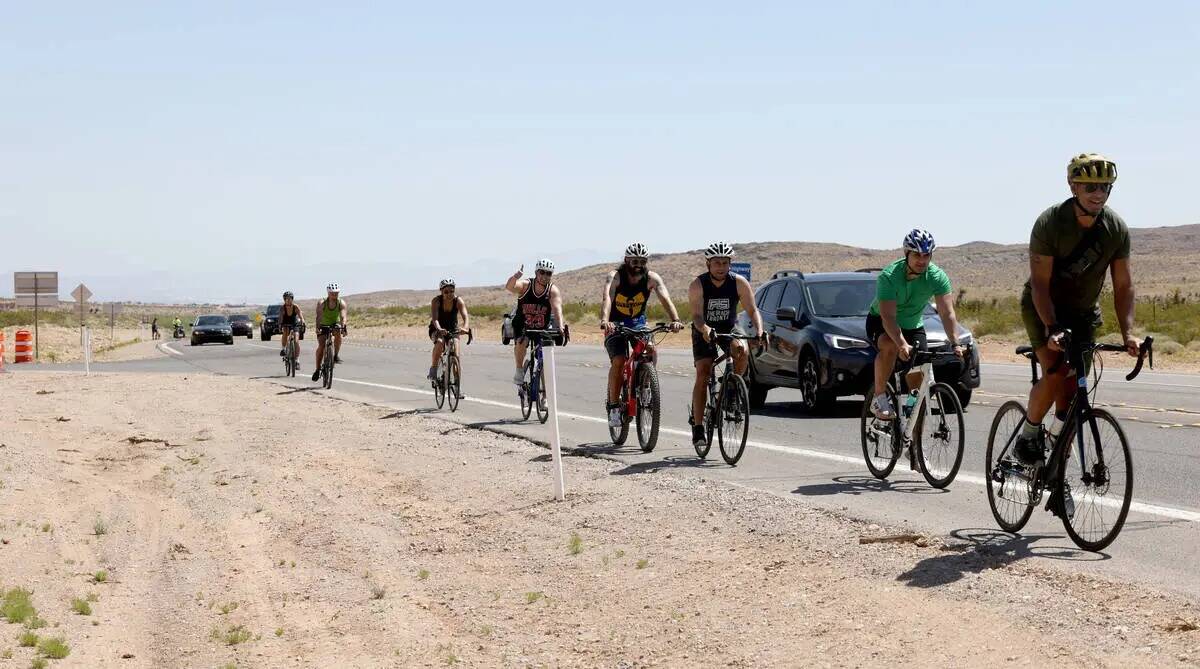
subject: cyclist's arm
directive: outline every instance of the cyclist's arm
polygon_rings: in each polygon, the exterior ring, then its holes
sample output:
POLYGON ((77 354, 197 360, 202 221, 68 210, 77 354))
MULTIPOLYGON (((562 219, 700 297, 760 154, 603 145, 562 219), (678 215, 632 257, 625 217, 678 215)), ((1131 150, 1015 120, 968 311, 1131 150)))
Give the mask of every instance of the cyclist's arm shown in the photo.
POLYGON ((460 316, 464 330, 470 330, 470 315, 464 300, 461 297, 456 299, 458 300, 460 316))
POLYGON ((669 292, 666 285, 658 274, 654 272, 649 272, 649 278, 655 292, 665 310, 667 310, 672 322, 679 322, 680 318, 676 306, 671 300, 669 292))
POLYGON ((519 296, 525 291, 528 281, 520 279, 523 275, 523 264, 520 269, 508 278, 505 287, 509 292, 519 296))
POLYGON ((954 307, 954 298, 952 293, 948 293, 935 296, 934 299, 937 311, 942 321, 945 332, 951 345, 956 346, 958 345, 957 331, 958 325, 956 314, 954 307))
POLYGON ((692 327, 703 336, 708 328, 703 311, 703 289, 698 278, 690 284, 688 293, 689 307, 691 313, 692 323, 692 327))
POLYGON ((616 287, 615 279, 617 272, 614 270, 609 273, 606 282, 602 297, 600 316, 600 320, 601 324, 609 321, 611 305, 615 295, 616 287))
POLYGON ((879 309, 880 315, 884 329, 887 334, 898 347, 903 347, 908 344, 904 338, 903 333, 897 322, 897 305, 895 300, 879 300, 879 309))
POLYGON ((1046 330, 1057 323, 1056 313, 1050 293, 1050 285, 1053 269, 1054 257, 1030 252, 1030 280, 1033 303, 1036 311, 1046 330))
MULTIPOLYGON (((1129 349, 1132 336, 1132 330, 1135 312, 1134 307, 1135 294, 1131 274, 1129 258, 1113 259, 1110 267, 1114 296, 1114 304, 1119 327, 1125 344, 1129 349)), ((1130 355, 1137 355, 1134 351, 1138 342, 1134 341, 1135 347, 1130 349, 1130 355)))
POLYGON ((765 332, 761 314, 757 309, 754 299, 753 291, 748 280, 737 274, 733 274, 735 279, 740 302, 743 304, 748 314, 755 329, 755 334, 762 336, 765 332))
POLYGON ((339 298, 339 323, 342 328, 345 328, 347 321, 347 312, 348 310, 346 301, 339 298))
POLYGON ((563 315, 562 306, 562 296, 557 285, 551 285, 550 300, 552 312, 556 323, 560 332, 566 332, 567 328, 567 324, 563 315))
POLYGON ((431 304, 431 316, 430 325, 435 331, 439 331, 441 328, 438 319, 438 303, 441 298, 439 296, 432 299, 431 304))

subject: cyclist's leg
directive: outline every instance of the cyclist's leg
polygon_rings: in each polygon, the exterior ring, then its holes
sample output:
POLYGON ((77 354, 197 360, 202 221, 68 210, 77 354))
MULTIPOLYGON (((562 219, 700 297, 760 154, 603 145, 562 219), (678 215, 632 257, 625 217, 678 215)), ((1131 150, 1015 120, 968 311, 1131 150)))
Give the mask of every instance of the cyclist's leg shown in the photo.
POLYGON ((333 332, 333 340, 335 360, 339 361, 340 351, 343 336, 340 328, 335 328, 333 332))
POLYGON ((707 402, 707 387, 714 361, 717 356, 717 350, 715 345, 704 341, 700 334, 693 327, 692 334, 692 344, 695 372, 695 376, 692 397, 692 421, 694 437, 696 437, 698 427, 702 433, 704 414, 707 402))
POLYGON ((528 341, 525 337, 521 336, 514 340, 514 352, 515 370, 513 378, 514 383, 518 384, 522 383, 524 371, 526 352, 528 341))
POLYGON ((891 375, 898 357, 898 348, 883 328, 881 316, 868 315, 866 322, 866 331, 869 341, 876 347, 876 354, 874 362, 873 393, 873 399, 885 393, 888 381, 891 375))
POLYGON ((622 378, 622 370, 627 360, 629 353, 629 342, 624 336, 615 334, 605 338, 604 346, 610 358, 610 367, 608 375, 608 387, 607 400, 610 405, 618 401, 622 378))
POLYGON ((328 333, 319 331, 315 355, 315 366, 319 369, 321 365, 325 347, 327 342, 328 333))
POLYGON ((740 376, 744 377, 747 371, 749 358, 748 353, 748 346, 744 340, 731 340, 729 351, 734 363, 734 371, 740 376))
MULTIPOLYGON (((924 351, 928 350, 928 342, 926 332, 923 327, 921 328, 901 331, 906 341, 917 351, 924 351)), ((906 375, 906 379, 909 390, 918 389, 923 380, 923 375, 920 367, 911 367, 906 375)))
POLYGON ((280 339, 281 343, 280 356, 282 357, 285 355, 288 339, 290 335, 290 328, 286 326, 281 326, 281 335, 282 335, 280 339))

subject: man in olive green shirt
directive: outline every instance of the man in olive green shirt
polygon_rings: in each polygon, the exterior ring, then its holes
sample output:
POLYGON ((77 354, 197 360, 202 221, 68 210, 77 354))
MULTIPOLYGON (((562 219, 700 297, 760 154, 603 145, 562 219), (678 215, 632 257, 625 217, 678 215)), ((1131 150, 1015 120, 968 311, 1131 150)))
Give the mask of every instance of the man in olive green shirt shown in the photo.
MULTIPOLYGON (((1127 352, 1136 358, 1140 342, 1131 334, 1134 318, 1134 292, 1129 264, 1130 240, 1127 224, 1106 204, 1117 176, 1115 163, 1098 154, 1082 154, 1069 161, 1068 182, 1073 197, 1042 212, 1034 225, 1029 246, 1031 274, 1022 294, 1022 318, 1042 370, 1053 370, 1064 350, 1063 330, 1071 330, 1074 343, 1091 342, 1102 319, 1098 301, 1107 274, 1111 274, 1117 320, 1127 352)), ((1045 374, 1031 390, 1026 419, 1014 448, 1017 457, 1028 465, 1043 462, 1046 453, 1039 428, 1052 403, 1057 410, 1049 432, 1054 438, 1065 420, 1074 391, 1066 365, 1059 365, 1054 374, 1045 374)))
MULTIPOLYGON (((876 295, 866 320, 867 337, 877 351, 874 364, 874 394, 871 403, 871 412, 880 420, 892 420, 896 415, 886 391, 888 377, 892 374, 897 358, 908 362, 914 349, 923 350, 927 347, 926 335, 923 324, 923 311, 932 298, 935 302, 948 339, 961 357, 963 349, 957 345, 957 322, 949 278, 944 271, 932 262, 932 254, 937 244, 927 230, 915 229, 906 234, 903 244, 905 256, 884 268, 877 279, 876 295)), ((907 382, 914 388, 921 383, 920 371, 911 371, 907 382)))

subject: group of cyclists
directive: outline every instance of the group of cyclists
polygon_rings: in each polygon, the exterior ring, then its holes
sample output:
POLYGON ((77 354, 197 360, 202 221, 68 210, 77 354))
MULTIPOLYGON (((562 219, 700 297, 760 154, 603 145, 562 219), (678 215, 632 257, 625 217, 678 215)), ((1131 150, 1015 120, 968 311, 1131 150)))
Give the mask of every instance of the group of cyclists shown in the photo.
MULTIPOLYGON (((1027 417, 1014 451, 1021 461, 1032 465, 1044 460, 1046 447, 1042 421, 1052 406, 1056 409, 1048 433, 1053 438, 1064 421, 1073 389, 1066 366, 1054 364, 1064 351, 1063 334, 1069 330, 1075 343, 1091 341, 1100 322, 1099 296, 1107 274, 1111 276, 1119 330, 1127 352, 1136 358, 1140 342, 1132 333, 1134 294, 1129 264, 1130 236, 1124 221, 1106 204, 1118 175, 1114 162, 1099 154, 1089 153, 1073 157, 1066 168, 1070 198, 1049 208, 1036 219, 1029 241, 1030 275, 1021 298, 1023 322, 1040 364, 1047 370, 1030 392, 1027 417)), ((953 350, 962 355, 950 278, 933 260, 937 244, 929 231, 917 228, 903 237, 903 256, 881 270, 865 326, 875 353, 873 389, 863 389, 873 415, 887 421, 897 410, 884 390, 897 362, 908 362, 915 351, 928 349, 921 312, 933 301, 953 350)), ((718 240, 704 250, 706 271, 694 278, 688 289, 694 374, 691 423, 693 443, 705 440, 706 383, 715 359, 723 352, 732 358, 736 374, 747 374, 749 347, 769 343, 749 280, 730 270, 735 251, 731 244, 718 240), (740 308, 745 310, 757 336, 749 341, 714 337, 734 332, 740 308)), ((651 295, 656 297, 670 318, 669 329, 675 333, 685 328, 664 280, 648 267, 649 252, 645 244, 636 241, 626 246, 623 264, 608 273, 601 297, 600 327, 610 361, 606 409, 610 426, 619 426, 623 416, 618 401, 623 369, 631 347, 627 329, 644 328, 651 295)), ((551 260, 538 260, 533 278, 524 278, 523 266, 509 278, 504 287, 518 298, 513 321, 515 384, 522 384, 527 345, 523 330, 568 329, 562 310, 563 295, 553 280, 555 266, 551 260)), ((430 336, 434 343, 429 378, 433 378, 445 342, 439 335, 458 328, 469 330, 470 318, 466 303, 456 295, 454 279, 443 279, 431 304, 430 336)), ((910 387, 920 385, 919 372, 908 372, 910 387)))
MULTIPOLYGON (((1118 325, 1126 352, 1136 358, 1141 342, 1133 335, 1134 293, 1129 262, 1131 237, 1123 219, 1106 205, 1117 177, 1116 163, 1099 154, 1089 153, 1072 157, 1066 171, 1071 197, 1046 209, 1035 221, 1029 241, 1030 276, 1021 295, 1022 320, 1038 361, 1046 371, 1030 392, 1027 414, 1014 450, 1021 462, 1034 466, 1045 458, 1047 433, 1053 440, 1065 420, 1073 389, 1067 366, 1054 364, 1064 354, 1064 332, 1072 332, 1072 342, 1089 343, 1101 322, 1099 298, 1106 276, 1111 276, 1118 325), (1050 428, 1042 430, 1042 421, 1054 407, 1050 428)), ((897 411, 885 389, 896 363, 911 360, 914 351, 928 350, 921 312, 933 301, 953 350, 961 356, 964 350, 957 340, 958 325, 949 275, 932 261, 937 245, 931 232, 917 227, 903 237, 903 256, 881 270, 865 324, 868 340, 876 351, 872 389, 863 389, 873 415, 886 421, 897 411)), ((705 440, 706 385, 715 359, 728 353, 739 376, 747 373, 750 347, 766 345, 768 340, 749 280, 730 270, 735 251, 730 243, 718 240, 703 250, 707 270, 694 278, 688 288, 692 351, 695 371, 690 420, 694 445, 705 440), (717 337, 735 332, 739 309, 744 309, 757 336, 748 340, 717 337)), ((636 241, 625 248, 623 264, 608 273, 601 296, 600 326, 609 360, 606 409, 610 426, 619 426, 623 416, 618 402, 624 366, 630 351, 629 330, 645 328, 650 297, 655 295, 670 319, 669 330, 677 333, 685 327, 663 279, 650 268, 647 245, 636 241)), ((512 327, 515 384, 522 384, 528 345, 525 330, 555 330, 569 337, 569 328, 563 313, 563 293, 554 282, 555 264, 547 258, 536 261, 534 277, 524 277, 524 265, 508 278, 504 288, 517 297, 512 327)), ((434 379, 444 347, 457 345, 448 333, 470 330, 471 315, 452 278, 444 278, 430 304, 429 336, 433 343, 428 379, 434 379)), ((326 298, 317 305, 318 341, 315 357, 318 369, 326 346, 332 345, 338 363, 348 312, 337 283, 329 283, 326 298)), ((283 356, 287 341, 305 321, 291 291, 285 293, 280 318, 283 356)), ((907 380, 912 388, 920 384, 919 372, 910 371, 907 380)))

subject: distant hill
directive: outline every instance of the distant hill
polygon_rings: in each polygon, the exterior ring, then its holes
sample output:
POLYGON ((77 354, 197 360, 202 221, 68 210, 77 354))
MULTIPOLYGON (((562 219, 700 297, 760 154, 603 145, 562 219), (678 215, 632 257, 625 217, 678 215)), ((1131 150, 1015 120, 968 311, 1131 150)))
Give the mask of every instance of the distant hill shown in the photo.
MULTIPOLYGON (((1171 227, 1132 228, 1134 278, 1139 295, 1164 295, 1180 288, 1185 294, 1200 293, 1200 224, 1171 227)), ((979 241, 938 248, 934 261, 948 272, 957 289, 966 289, 967 296, 987 298, 1018 294, 1028 276, 1027 248, 1025 244, 1002 244, 979 241)), ((752 262, 754 283, 758 285, 780 269, 797 269, 804 271, 842 271, 881 266, 901 256, 898 249, 881 250, 826 243, 776 241, 770 242, 735 243, 738 261, 752 262)), ((651 255, 650 268, 662 275, 675 299, 682 299, 691 280, 705 269, 701 249, 683 253, 651 255)), ((556 280, 568 301, 599 302, 605 274, 619 263, 593 265, 560 273, 556 280)), ((392 290, 346 296, 353 306, 415 306, 427 304, 436 292, 432 285, 428 291, 392 290)), ((497 276, 495 286, 460 287, 459 293, 470 302, 485 304, 507 303, 513 298, 501 288, 508 276, 497 276)))

